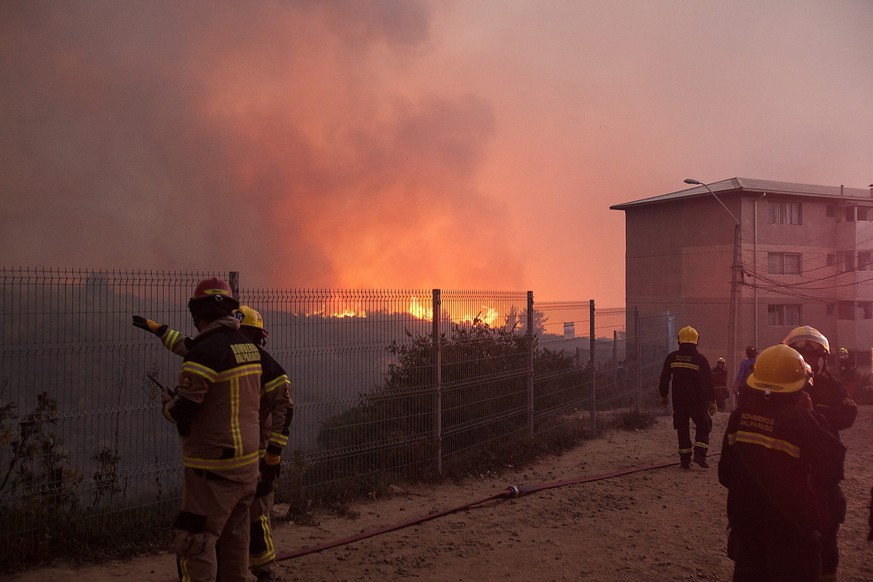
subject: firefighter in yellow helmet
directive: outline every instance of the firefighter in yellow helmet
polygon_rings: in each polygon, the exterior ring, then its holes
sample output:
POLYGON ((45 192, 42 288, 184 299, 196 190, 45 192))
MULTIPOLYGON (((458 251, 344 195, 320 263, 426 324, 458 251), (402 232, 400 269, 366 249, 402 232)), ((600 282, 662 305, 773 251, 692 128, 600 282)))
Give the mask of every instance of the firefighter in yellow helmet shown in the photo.
MULTIPOLYGON (((232 314, 239 306, 226 282, 217 278, 208 278, 198 284, 187 305, 199 334, 188 341, 179 340, 168 345, 167 337, 162 338, 168 347, 185 348, 178 386, 173 395, 167 391, 162 395, 164 416, 177 427, 182 443, 184 478, 181 510, 174 524, 176 529, 175 548, 180 579, 185 581, 212 582, 219 577, 224 582, 243 582, 248 578, 249 509, 258 486, 259 407, 261 379, 261 359, 257 346, 239 331, 240 323, 232 314), (221 541, 220 556, 215 552, 219 537, 221 541)), ((133 324, 158 334, 160 325, 135 315, 133 324)))
MULTIPOLYGON (((279 474, 282 452, 288 440, 294 407, 290 392, 291 384, 286 372, 264 348, 268 335, 259 312, 249 306, 241 305, 232 314, 240 322, 240 332, 256 345, 261 357, 262 370, 259 409, 260 433, 259 454, 260 458, 258 486, 249 510, 250 528, 249 565, 259 582, 268 582, 274 580, 275 553, 270 524, 270 511, 273 505, 275 481, 279 474)), ((181 356, 186 355, 193 340, 163 324, 134 315, 133 325, 156 334, 168 349, 181 356)))
MULTIPOLYGON (((823 424, 839 439, 839 432, 852 426, 856 418, 858 409, 856 404, 841 381, 833 376, 827 368, 830 345, 827 337, 814 327, 808 326, 800 326, 793 329, 782 342, 799 351, 812 368, 812 382, 804 388, 809 394, 814 410, 822 420, 823 424)), ((839 555, 837 535, 841 523, 845 522, 846 510, 846 500, 838 483, 828 494, 819 499, 819 512, 828 520, 822 531, 822 581, 835 580, 839 561, 839 555)))
POLYGON ((668 395, 672 387, 673 395, 673 424, 677 431, 680 466, 684 469, 691 469, 692 453, 694 462, 702 468, 710 467, 706 460, 712 423, 711 416, 717 409, 713 390, 711 368, 706 358, 696 350, 699 339, 697 331, 693 327, 687 326, 681 329, 678 335, 679 349, 669 354, 665 359, 660 377, 659 390, 663 406, 668 405, 668 395), (695 425, 695 439, 692 445, 689 424, 692 420, 695 425))
POLYGON ((250 509, 251 532, 250 551, 250 567, 259 582, 272 582, 275 578, 274 570, 276 553, 272 538, 270 516, 274 498, 274 483, 279 474, 282 451, 287 444, 294 407, 290 392, 291 384, 286 372, 264 348, 268 336, 261 314, 252 308, 242 304, 235 314, 241 324, 241 332, 257 345, 262 358, 263 380, 261 389, 260 414, 261 437, 259 453, 261 457, 259 486, 250 509))
POLYGON ((782 344, 764 349, 758 357, 753 371, 747 380, 748 390, 737 409, 730 416, 723 441, 718 473, 720 483, 728 489, 727 510, 729 526, 728 555, 735 563, 733 582, 791 581, 796 582, 819 582, 822 569, 822 530, 829 526, 819 513, 820 497, 827 495, 841 481, 845 447, 816 417, 804 389, 808 384, 811 370, 799 352, 782 344))

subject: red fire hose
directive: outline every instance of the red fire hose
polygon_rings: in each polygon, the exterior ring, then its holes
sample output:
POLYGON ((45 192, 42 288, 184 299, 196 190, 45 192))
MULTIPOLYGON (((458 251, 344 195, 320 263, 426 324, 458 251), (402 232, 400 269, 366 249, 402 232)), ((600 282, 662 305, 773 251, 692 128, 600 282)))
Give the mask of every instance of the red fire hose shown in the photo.
POLYGON ((495 500, 502 499, 516 498, 536 492, 570 485, 593 482, 622 476, 634 473, 659 469, 674 466, 678 463, 674 462, 651 466, 625 469, 593 476, 589 476, 554 482, 516 486, 510 485, 502 491, 489 497, 463 505, 415 518, 399 523, 367 531, 314 546, 307 546, 299 549, 277 554, 276 560, 281 561, 295 558, 351 543, 425 522, 460 511, 469 509, 495 500))

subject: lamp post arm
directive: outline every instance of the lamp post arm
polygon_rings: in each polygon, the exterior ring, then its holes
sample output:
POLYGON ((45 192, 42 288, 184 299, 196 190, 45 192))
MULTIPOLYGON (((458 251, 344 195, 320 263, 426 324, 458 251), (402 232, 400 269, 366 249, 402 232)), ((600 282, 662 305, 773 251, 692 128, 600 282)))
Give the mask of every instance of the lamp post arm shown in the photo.
POLYGON ((709 185, 703 182, 700 182, 718 202, 731 217, 739 227, 740 223, 737 218, 711 189, 709 185))

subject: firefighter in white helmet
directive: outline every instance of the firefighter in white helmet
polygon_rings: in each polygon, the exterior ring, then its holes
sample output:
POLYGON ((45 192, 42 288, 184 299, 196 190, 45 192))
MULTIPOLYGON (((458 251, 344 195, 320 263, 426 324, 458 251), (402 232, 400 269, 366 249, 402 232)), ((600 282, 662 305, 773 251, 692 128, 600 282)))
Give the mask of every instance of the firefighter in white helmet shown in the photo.
POLYGON ((811 376, 810 368, 797 350, 781 344, 764 349, 758 357, 753 371, 747 380, 748 389, 739 406, 730 416, 723 441, 718 470, 719 482, 728 489, 727 511, 729 526, 728 555, 735 563, 733 582, 791 581, 796 582, 818 582, 822 571, 822 530, 829 526, 818 511, 821 497, 827 495, 841 481, 845 448, 833 434, 825 428, 813 412, 810 400, 804 390, 811 376))
POLYGON ((665 359, 660 377, 659 390, 663 406, 668 405, 668 395, 672 387, 673 397, 673 424, 677 431, 680 465, 684 469, 691 469, 692 453, 694 462, 702 468, 710 467, 706 460, 712 423, 711 415, 715 413, 717 409, 713 391, 711 369, 707 359, 697 351, 699 336, 696 330, 689 325, 681 329, 678 335, 679 349, 669 354, 665 359), (691 441, 689 422, 695 423, 695 441, 691 441))
MULTIPOLYGON (((812 382, 804 388, 809 393, 815 412, 822 417, 827 428, 839 439, 839 432, 853 426, 858 410, 856 404, 841 381, 832 375, 827 367, 830 345, 827 337, 814 327, 808 326, 800 326, 793 329, 782 342, 797 350, 812 367, 812 382)), ((822 531, 822 582, 835 580, 839 561, 839 555, 837 535, 841 523, 845 522, 846 508, 846 499, 838 484, 825 496, 819 498, 820 512, 828 520, 822 531)))

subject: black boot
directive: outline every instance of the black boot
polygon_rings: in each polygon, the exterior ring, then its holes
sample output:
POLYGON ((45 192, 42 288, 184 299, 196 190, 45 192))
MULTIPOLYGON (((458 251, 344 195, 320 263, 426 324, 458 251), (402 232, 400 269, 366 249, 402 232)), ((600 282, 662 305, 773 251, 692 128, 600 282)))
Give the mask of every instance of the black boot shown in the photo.
POLYGON ((680 465, 682 469, 690 469, 691 467, 691 455, 681 454, 680 457, 680 465))

